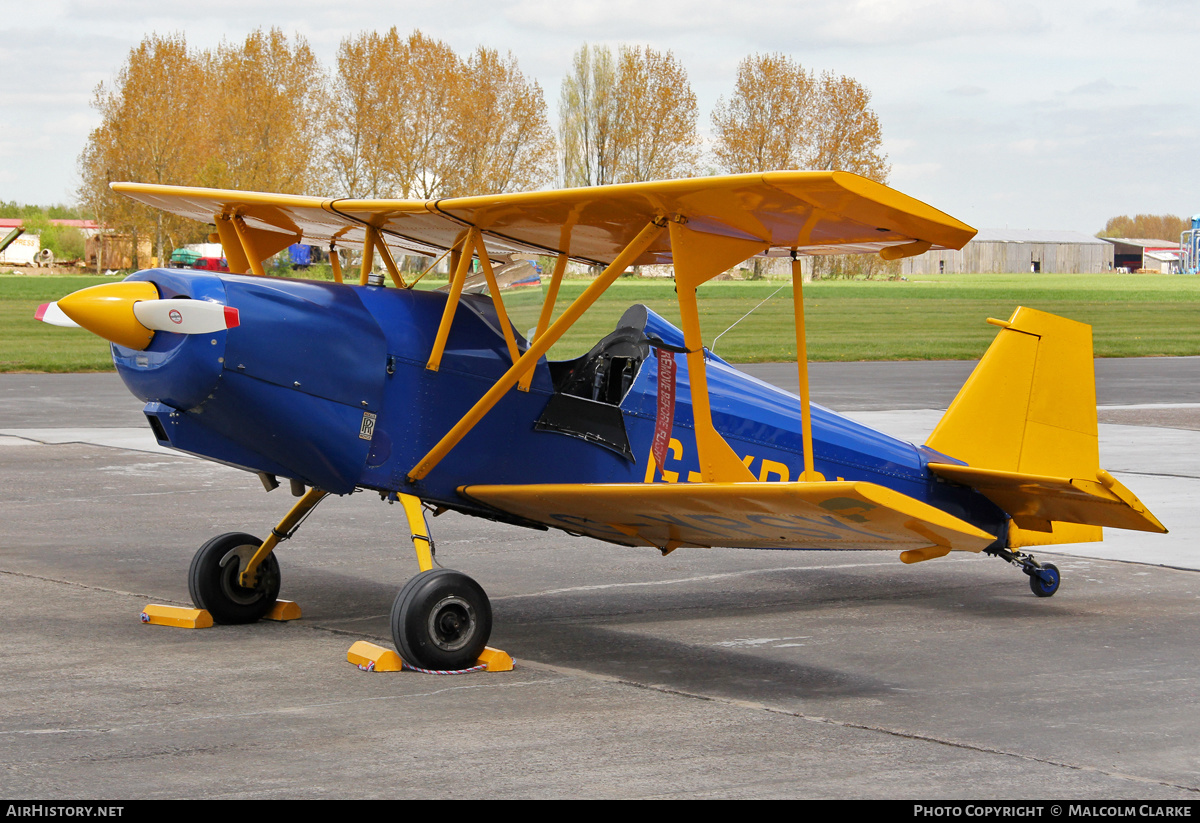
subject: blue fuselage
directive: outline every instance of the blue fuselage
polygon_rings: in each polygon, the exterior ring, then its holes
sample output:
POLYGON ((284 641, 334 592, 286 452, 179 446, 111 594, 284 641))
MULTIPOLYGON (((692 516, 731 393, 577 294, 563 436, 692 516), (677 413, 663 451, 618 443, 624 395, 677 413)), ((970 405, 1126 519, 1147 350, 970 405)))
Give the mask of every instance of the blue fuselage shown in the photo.
MULTIPOLYGON (((658 367, 653 354, 627 367, 620 397, 563 396, 569 364, 538 363, 529 391, 511 390, 422 482, 409 483, 408 472, 512 364, 488 299, 467 297, 458 308, 439 370, 426 369, 447 297, 441 293, 157 269, 130 278, 155 282, 161 296, 213 300, 239 309, 240 326, 219 333, 186 335, 158 332, 146 352, 113 346, 117 369, 132 392, 147 403, 146 414, 162 444, 243 469, 290 478, 342 495, 358 488, 414 494, 429 502, 485 517, 504 517, 461 496, 456 489, 475 484, 686 482, 698 471, 686 358, 677 354, 677 395, 671 445, 660 477, 647 472, 658 402, 658 367)), ((927 461, 960 462, 885 435, 814 404, 813 429, 816 469, 827 478, 874 482, 926 502, 999 536, 1006 515, 975 491, 937 480, 926 468, 927 461)), ((797 480, 804 467, 798 398, 740 372, 711 354, 706 368, 715 427, 760 480, 797 480)), ((682 333, 658 316, 648 312, 642 332, 667 344, 682 347, 682 333)))

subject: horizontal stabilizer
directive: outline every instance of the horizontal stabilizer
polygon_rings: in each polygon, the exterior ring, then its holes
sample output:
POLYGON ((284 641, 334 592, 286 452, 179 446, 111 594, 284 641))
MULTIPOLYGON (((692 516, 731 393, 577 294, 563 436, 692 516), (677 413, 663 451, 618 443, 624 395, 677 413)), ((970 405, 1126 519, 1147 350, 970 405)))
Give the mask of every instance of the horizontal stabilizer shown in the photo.
POLYGON ((625 545, 651 545, 667 551, 683 545, 703 547, 916 550, 934 549, 928 556, 938 556, 953 550, 978 552, 994 542, 995 537, 958 518, 901 493, 869 482, 751 483, 478 485, 460 488, 462 495, 509 513, 558 528, 625 545))
POLYGON ((1047 532, 1052 531, 1050 521, 1163 533, 1167 531, 1133 493, 1106 471, 1098 470, 1096 479, 1055 477, 936 463, 929 463, 928 468, 939 476, 973 487, 1009 514, 1021 529, 1047 532))

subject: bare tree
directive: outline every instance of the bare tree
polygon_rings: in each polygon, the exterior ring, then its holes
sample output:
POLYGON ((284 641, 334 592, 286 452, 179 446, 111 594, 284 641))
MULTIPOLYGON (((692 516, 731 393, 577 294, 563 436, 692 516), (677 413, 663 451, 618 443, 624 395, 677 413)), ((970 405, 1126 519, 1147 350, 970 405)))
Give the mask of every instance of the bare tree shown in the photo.
POLYGON ((561 90, 559 108, 559 128, 563 154, 563 181, 567 187, 605 185, 615 181, 616 162, 614 137, 617 127, 616 67, 611 50, 606 47, 591 47, 585 44, 574 56, 571 71, 564 79, 561 90))

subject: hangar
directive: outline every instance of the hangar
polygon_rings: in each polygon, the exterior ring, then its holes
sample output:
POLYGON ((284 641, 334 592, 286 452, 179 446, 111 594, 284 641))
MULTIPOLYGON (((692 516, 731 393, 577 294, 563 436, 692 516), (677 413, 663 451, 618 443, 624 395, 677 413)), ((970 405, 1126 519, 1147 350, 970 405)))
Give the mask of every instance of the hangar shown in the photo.
POLYGON ((1024 272, 1063 273, 1096 273, 1112 271, 1114 266, 1114 246, 1110 242, 1081 232, 1048 230, 980 229, 977 235, 961 250, 932 250, 902 261, 902 275, 913 275, 947 273, 1001 273, 1024 272))
POLYGON ((1178 242, 1154 239, 1128 238, 1106 238, 1114 247, 1114 265, 1120 270, 1129 271, 1150 270, 1166 273, 1179 273, 1181 248, 1178 242))

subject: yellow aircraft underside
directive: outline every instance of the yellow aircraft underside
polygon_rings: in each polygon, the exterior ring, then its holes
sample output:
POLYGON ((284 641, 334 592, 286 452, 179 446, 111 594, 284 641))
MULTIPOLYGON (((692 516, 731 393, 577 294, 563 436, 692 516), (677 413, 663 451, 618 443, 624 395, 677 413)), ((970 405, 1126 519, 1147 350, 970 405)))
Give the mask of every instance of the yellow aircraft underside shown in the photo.
POLYGON ((996 538, 956 517, 896 491, 869 482, 790 482, 786 483, 602 484, 480 485, 459 489, 465 496, 543 524, 626 545, 650 545, 668 551, 680 546, 762 548, 789 548, 933 551, 916 559, 945 554, 952 550, 979 552, 996 538))

